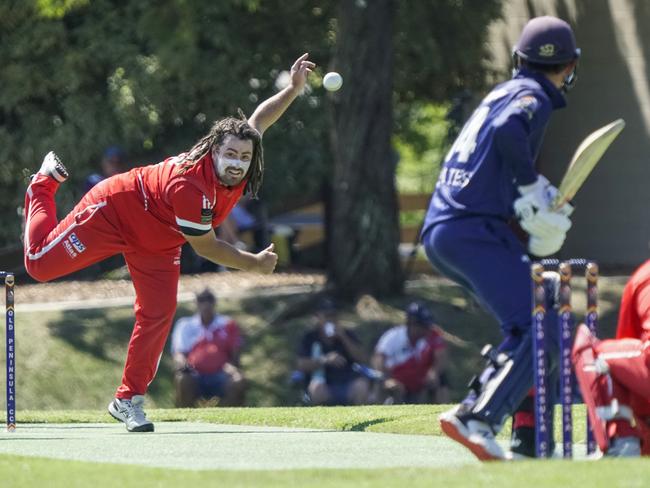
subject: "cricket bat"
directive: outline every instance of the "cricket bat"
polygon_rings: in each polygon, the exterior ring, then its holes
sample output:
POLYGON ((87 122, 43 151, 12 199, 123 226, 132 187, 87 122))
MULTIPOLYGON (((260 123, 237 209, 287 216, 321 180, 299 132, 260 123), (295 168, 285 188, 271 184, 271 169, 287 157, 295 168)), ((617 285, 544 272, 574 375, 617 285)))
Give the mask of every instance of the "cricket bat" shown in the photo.
POLYGON ((556 210, 573 198, 610 145, 623 129, 625 126, 625 120, 619 119, 593 132, 584 139, 575 152, 560 184, 558 193, 552 204, 552 208, 556 210))

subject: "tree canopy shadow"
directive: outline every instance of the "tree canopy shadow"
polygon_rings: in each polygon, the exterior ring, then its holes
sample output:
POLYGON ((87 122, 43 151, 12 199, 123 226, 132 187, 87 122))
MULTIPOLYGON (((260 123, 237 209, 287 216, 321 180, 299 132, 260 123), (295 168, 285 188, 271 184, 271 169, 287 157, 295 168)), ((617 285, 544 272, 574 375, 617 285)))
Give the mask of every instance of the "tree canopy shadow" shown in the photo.
POLYGON ((90 309, 88 310, 67 310, 62 313, 61 319, 54 321, 48 322, 47 327, 51 335, 64 341, 79 351, 105 361, 116 362, 107 352, 116 347, 121 347, 128 343, 133 327, 134 321, 132 317, 126 318, 117 318, 109 311, 112 309, 90 309))

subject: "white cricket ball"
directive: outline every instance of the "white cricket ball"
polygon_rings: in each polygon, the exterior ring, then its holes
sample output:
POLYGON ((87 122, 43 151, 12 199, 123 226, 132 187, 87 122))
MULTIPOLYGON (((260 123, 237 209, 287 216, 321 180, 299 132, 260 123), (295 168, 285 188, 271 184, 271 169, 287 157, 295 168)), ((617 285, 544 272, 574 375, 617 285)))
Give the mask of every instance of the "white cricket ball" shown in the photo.
POLYGON ((323 87, 329 91, 336 91, 340 89, 342 85, 343 80, 340 74, 336 72, 329 72, 324 76, 323 81, 323 87))

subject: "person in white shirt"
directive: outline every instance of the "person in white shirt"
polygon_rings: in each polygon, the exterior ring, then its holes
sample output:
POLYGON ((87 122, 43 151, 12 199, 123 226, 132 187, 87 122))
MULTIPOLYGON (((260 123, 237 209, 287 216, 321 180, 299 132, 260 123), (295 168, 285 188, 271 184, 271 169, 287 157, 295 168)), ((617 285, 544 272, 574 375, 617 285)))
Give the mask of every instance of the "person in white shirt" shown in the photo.
POLYGON ((449 399, 444 371, 444 359, 446 344, 435 324, 435 320, 431 312, 424 304, 413 302, 406 308, 406 323, 392 327, 381 336, 376 346, 372 359, 372 366, 383 373, 385 378, 379 385, 379 391, 374 391, 375 400, 382 403, 405 403, 444 402, 449 399))
POLYGON ((229 317, 216 313, 216 297, 208 288, 196 296, 198 313, 189 317, 183 317, 176 322, 172 335, 172 351, 175 368, 176 407, 194 407, 199 399, 219 398, 219 406, 243 406, 246 387, 245 379, 239 367, 239 358, 242 342, 240 330, 234 320, 229 317))

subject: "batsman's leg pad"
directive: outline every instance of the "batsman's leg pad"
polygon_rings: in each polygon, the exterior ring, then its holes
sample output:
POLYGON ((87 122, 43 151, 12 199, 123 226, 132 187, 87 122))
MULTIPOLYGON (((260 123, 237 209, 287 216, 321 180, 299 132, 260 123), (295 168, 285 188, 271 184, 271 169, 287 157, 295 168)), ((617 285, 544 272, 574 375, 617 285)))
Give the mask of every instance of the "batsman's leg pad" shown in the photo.
POLYGON ((484 384, 481 392, 472 408, 472 414, 485 420, 499 430, 508 416, 520 405, 533 383, 532 364, 533 360, 530 333, 528 332, 519 337, 519 342, 514 348, 508 351, 502 351, 499 355, 501 360, 496 368, 492 363, 487 368, 493 368, 493 372, 484 384))

